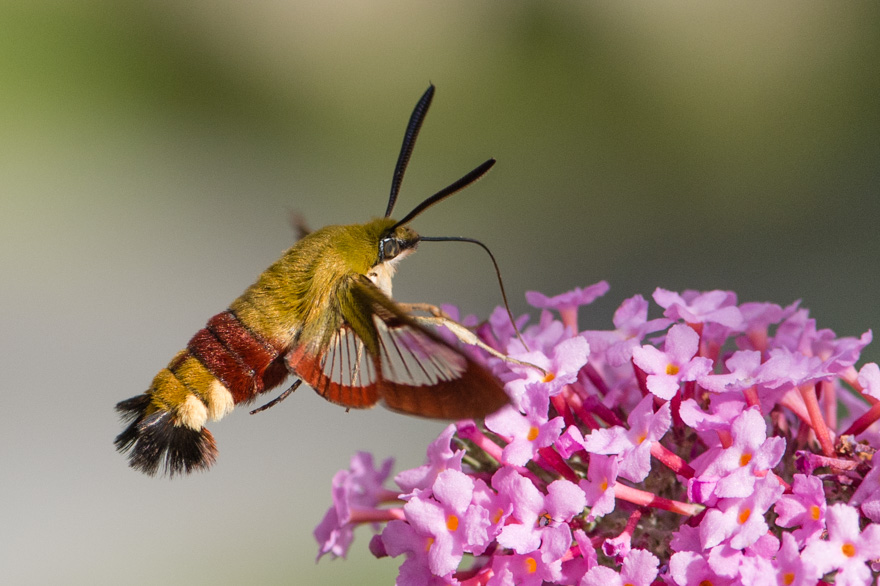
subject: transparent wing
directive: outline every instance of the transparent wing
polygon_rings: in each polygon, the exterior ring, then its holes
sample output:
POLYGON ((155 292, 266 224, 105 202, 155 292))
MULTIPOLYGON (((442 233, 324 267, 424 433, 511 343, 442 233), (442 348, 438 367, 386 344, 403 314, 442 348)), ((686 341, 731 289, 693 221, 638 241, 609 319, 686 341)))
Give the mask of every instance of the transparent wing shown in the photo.
POLYGON ((287 358, 289 369, 329 401, 353 408, 365 408, 373 406, 379 399, 377 363, 368 351, 362 339, 348 325, 344 325, 331 336, 328 344, 322 349, 316 352, 310 352, 305 345, 294 348, 289 354, 287 358))
POLYGON ((444 381, 458 380, 467 372, 468 364, 467 358, 457 350, 429 334, 421 326, 404 323, 394 320, 384 320, 377 315, 374 318, 380 347, 379 362, 383 381, 390 383, 417 386, 432 386, 444 381))
POLYGON ((311 351, 304 345, 293 349, 288 356, 288 365, 293 372, 328 400, 352 408, 370 407, 380 400, 390 409, 424 417, 450 419, 482 418, 507 404, 509 400, 500 383, 484 368, 429 330, 419 325, 365 277, 352 277, 348 291, 353 302, 347 310, 351 315, 343 315, 343 325, 321 349, 311 351))

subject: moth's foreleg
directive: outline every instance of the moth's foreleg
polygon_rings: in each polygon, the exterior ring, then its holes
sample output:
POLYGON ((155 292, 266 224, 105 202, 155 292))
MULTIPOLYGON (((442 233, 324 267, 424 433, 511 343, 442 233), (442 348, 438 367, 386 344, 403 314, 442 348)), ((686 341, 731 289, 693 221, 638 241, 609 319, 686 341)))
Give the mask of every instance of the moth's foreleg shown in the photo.
POLYGON ((458 339, 464 344, 476 346, 496 357, 510 363, 538 370, 545 376, 549 373, 539 366, 507 356, 483 342, 474 332, 445 315, 440 308, 427 304, 402 304, 406 308, 417 307, 417 310, 432 313, 432 316, 409 315, 420 325, 437 327, 442 326, 446 328, 458 339), (439 315, 427 308, 433 308, 439 315))
POLYGON ((452 321, 450 316, 447 314, 440 308, 432 304, 424 303, 398 303, 408 314, 412 314, 415 312, 421 312, 428 313, 435 317, 452 321))

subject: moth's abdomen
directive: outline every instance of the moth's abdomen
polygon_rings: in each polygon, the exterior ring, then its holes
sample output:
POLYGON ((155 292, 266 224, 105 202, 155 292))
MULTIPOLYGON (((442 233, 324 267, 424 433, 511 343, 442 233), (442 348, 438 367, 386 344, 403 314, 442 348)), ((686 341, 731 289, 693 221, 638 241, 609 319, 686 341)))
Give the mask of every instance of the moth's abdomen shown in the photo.
POLYGON ((280 384, 287 377, 287 372, 282 361, 275 362, 280 353, 273 345, 251 331, 229 310, 212 317, 206 327, 199 331, 190 341, 187 350, 215 377, 219 380, 232 396, 234 404, 251 401, 259 394, 280 384))
POLYGON ((161 470, 170 475, 208 468, 215 460, 217 451, 213 436, 204 426, 208 419, 218 420, 231 411, 235 404, 252 401, 255 396, 280 384, 288 376, 283 360, 278 359, 282 351, 252 332, 230 310, 212 317, 206 326, 193 336, 186 349, 178 353, 168 366, 156 375, 146 393, 121 402, 116 407, 130 425, 115 439, 117 450, 129 453, 130 466, 151 475, 161 470))

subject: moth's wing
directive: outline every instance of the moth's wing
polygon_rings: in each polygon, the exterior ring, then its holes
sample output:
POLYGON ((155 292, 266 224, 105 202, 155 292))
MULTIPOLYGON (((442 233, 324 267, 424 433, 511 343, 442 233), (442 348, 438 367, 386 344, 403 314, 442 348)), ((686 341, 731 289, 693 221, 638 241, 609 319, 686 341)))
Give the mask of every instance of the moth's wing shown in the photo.
MULTIPOLYGON (((369 408, 378 403, 380 378, 377 363, 373 356, 378 349, 377 336, 370 314, 372 307, 349 295, 346 290, 335 296, 335 310, 341 318, 313 340, 295 345, 286 356, 288 368, 327 400, 351 408, 369 408)), ((341 286, 348 289, 351 280, 341 286)))
POLYGON ((364 276, 355 276, 347 282, 346 302, 340 308, 344 323, 318 351, 310 351, 305 347, 295 348, 288 357, 290 368, 320 394, 330 401, 354 408, 370 407, 380 399, 392 410, 432 418, 457 419, 484 417, 508 403, 509 399, 498 380, 484 368, 427 329, 419 325, 364 276))
POLYGON ((294 231, 297 241, 301 240, 313 232, 313 231, 306 220, 304 215, 298 211, 291 211, 289 215, 289 222, 294 231))
POLYGON ((362 276, 353 283, 352 295, 361 306, 370 307, 374 328, 378 335, 378 351, 376 356, 379 395, 386 406, 393 410, 426 417, 451 419, 482 418, 510 402, 499 381, 485 368, 443 340, 433 332, 418 324, 369 280, 362 276))

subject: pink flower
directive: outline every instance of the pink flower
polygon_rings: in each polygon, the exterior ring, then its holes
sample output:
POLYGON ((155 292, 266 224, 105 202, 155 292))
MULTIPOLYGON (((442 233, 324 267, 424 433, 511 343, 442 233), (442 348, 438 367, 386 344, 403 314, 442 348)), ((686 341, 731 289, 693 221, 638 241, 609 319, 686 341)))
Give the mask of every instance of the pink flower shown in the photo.
POLYGON ((414 527, 405 521, 393 520, 387 524, 381 536, 382 541, 386 554, 395 557, 406 553, 407 559, 401 564, 396 586, 412 586, 450 584, 459 583, 451 577, 451 573, 441 576, 434 574, 430 567, 428 559, 432 544, 432 538, 418 533, 414 527))
POLYGON ((751 545, 767 532, 769 528, 763 516, 782 494, 783 489, 775 475, 769 474, 754 485, 754 492, 744 498, 721 499, 716 508, 708 510, 700 526, 700 533, 703 549, 709 549, 724 542, 734 549, 740 550, 751 545))
POLYGON ((690 290, 686 291, 681 294, 658 288, 654 292, 653 297, 657 304, 666 309, 664 315, 669 318, 683 320, 687 324, 710 323, 716 323, 735 330, 741 330, 745 323, 740 310, 736 305, 736 297, 735 293, 716 290, 704 293, 690 290))
POLYGON ((576 514, 581 513, 586 505, 584 493, 577 485, 565 480, 556 480, 547 487, 547 495, 542 494, 532 482, 511 468, 503 468, 493 477, 492 485, 499 493, 508 496, 513 504, 513 517, 519 522, 506 524, 501 530, 497 539, 499 544, 521 554, 527 553, 537 550, 544 539, 557 539, 567 534, 569 543, 571 539, 571 533, 567 524, 576 514))
POLYGON ((871 363, 866 363, 859 371, 857 380, 864 390, 864 394, 872 397, 876 399, 880 399, 880 366, 873 362, 871 363))
POLYGON ((826 499, 822 481, 819 477, 794 474, 792 493, 784 495, 780 498, 775 507, 775 511, 778 515, 776 523, 782 527, 799 527, 793 532, 793 536, 802 545, 825 530, 826 499))
POLYGON ((704 556, 692 551, 680 551, 672 555, 670 559, 669 574, 670 579, 678 586, 689 586, 707 584, 714 586, 731 586, 735 583, 734 579, 722 577, 713 570, 704 556))
POLYGON ((374 469, 372 455, 364 452, 359 452, 351 458, 351 469, 338 472, 333 478, 333 504, 313 534, 321 545, 317 559, 328 553, 335 557, 345 557, 352 540, 354 524, 363 520, 357 516, 362 515, 367 520, 380 520, 382 515, 372 518, 377 506, 383 499, 397 497, 383 488, 382 484, 389 475, 394 459, 386 459, 379 470, 374 469))
POLYGON ((659 440, 670 427, 671 417, 668 403, 660 407, 655 414, 653 410, 653 397, 647 396, 632 411, 628 419, 629 429, 618 426, 594 431, 584 439, 584 449, 589 452, 599 454, 617 454, 619 463, 619 475, 636 482, 643 481, 650 471, 650 453, 652 442, 659 440))
POLYGON ((591 299, 596 289, 550 298, 532 294, 532 302, 560 311, 567 326, 548 310, 522 333, 527 352, 501 308, 476 332, 488 345, 544 367, 552 376, 487 355, 482 349, 461 349, 499 377, 515 404, 480 421, 467 420, 448 426, 429 447, 425 465, 397 474, 398 491, 385 488, 390 462, 376 470, 369 456, 357 454, 350 468, 333 478, 333 505, 316 531, 321 555, 344 556, 356 525, 385 523, 384 530, 369 542, 376 557, 402 556, 398 586, 457 584, 464 586, 664 584, 803 586, 815 584, 825 575, 837 585, 867 584, 880 553, 880 466, 872 466, 880 446, 880 405, 880 369, 874 363, 856 367, 871 332, 850 339, 821 328, 797 302, 784 308, 767 302, 738 304, 733 293, 721 291, 675 293, 658 289, 654 295, 667 317, 648 321, 648 301, 637 295, 622 304, 614 317, 614 330, 576 333, 576 306, 591 299), (649 336, 668 327, 665 337, 649 336), (596 546, 604 553, 600 566, 596 546))
POLYGON ((605 280, 582 289, 578 287, 571 291, 552 297, 548 297, 536 291, 526 291, 526 301, 534 307, 542 309, 554 309, 558 311, 563 322, 572 332, 577 332, 577 310, 579 306, 590 304, 597 298, 608 292, 609 286, 605 280))
POLYGON ((485 419, 486 427, 509 441, 502 454, 503 462, 516 466, 522 466, 532 459, 540 448, 552 445, 560 435, 564 426, 563 417, 556 417, 548 421, 547 416, 549 405, 549 397, 536 388, 529 388, 523 401, 527 411, 524 415, 509 405, 485 419))
POLYGON ((809 558, 805 558, 798 549, 797 541, 793 535, 785 532, 782 536, 782 545, 776 557, 775 572, 780 583, 786 586, 812 586, 816 584, 821 575, 816 567, 809 558))
POLYGON ((808 543, 801 556, 814 563, 821 575, 833 570, 837 570, 835 585, 844 586, 866 585, 871 579, 871 570, 865 563, 880 557, 880 525, 872 524, 860 531, 858 510, 843 503, 835 503, 828 508, 826 521, 828 532, 827 540, 814 540, 808 543))
POLYGON ((867 518, 876 523, 880 523, 880 465, 875 463, 871 470, 867 473, 849 501, 850 506, 858 506, 867 518))
POLYGON ((665 318, 648 320, 648 302, 640 294, 624 301, 614 314, 613 321, 616 330, 608 331, 586 331, 581 334, 589 341, 592 353, 603 353, 610 366, 619 366, 630 361, 633 349, 639 345, 646 335, 666 329, 673 321, 665 318))
POLYGON ((461 470, 461 462, 465 451, 461 450, 453 451, 449 446, 456 429, 454 425, 449 424, 437 439, 428 446, 427 453, 427 463, 423 466, 398 473, 395 477, 395 481, 401 489, 404 496, 412 494, 414 490, 431 488, 438 474, 448 469, 461 470))
POLYGON ((633 349, 633 362, 647 374, 647 389, 661 399, 670 400, 679 390, 682 381, 692 381, 712 371, 711 359, 696 356, 699 345, 699 335, 687 325, 677 324, 668 330, 663 352, 653 346, 646 345, 633 349))
POLYGON ((759 475, 769 470, 779 462, 785 449, 785 439, 777 437, 766 438, 767 426, 757 409, 752 408, 745 411, 734 419, 731 425, 732 444, 726 448, 712 448, 702 457, 704 465, 699 468, 697 478, 711 479, 715 486, 713 493, 715 497, 745 497, 751 494, 759 475))
POLYGON ((549 356, 538 350, 510 354, 515 358, 535 365, 545 370, 549 374, 545 375, 533 368, 515 366, 511 368, 519 375, 508 382, 504 387, 517 406, 522 406, 520 402, 525 394, 528 387, 536 385, 543 385, 543 391, 548 398, 561 392, 564 386, 577 380, 578 373, 587 362, 590 351, 588 342, 580 336, 576 336, 557 342, 550 352, 549 356))
POLYGON ((588 571, 578 586, 650 586, 658 573, 658 558, 646 550, 635 549, 630 551, 623 563, 619 574, 609 567, 597 566, 588 571))
POLYGON ((617 482, 618 470, 618 458, 598 455, 591 456, 586 478, 578 484, 585 493, 587 506, 592 507, 586 521, 590 522, 612 512, 615 507, 615 499, 614 488, 617 482))

